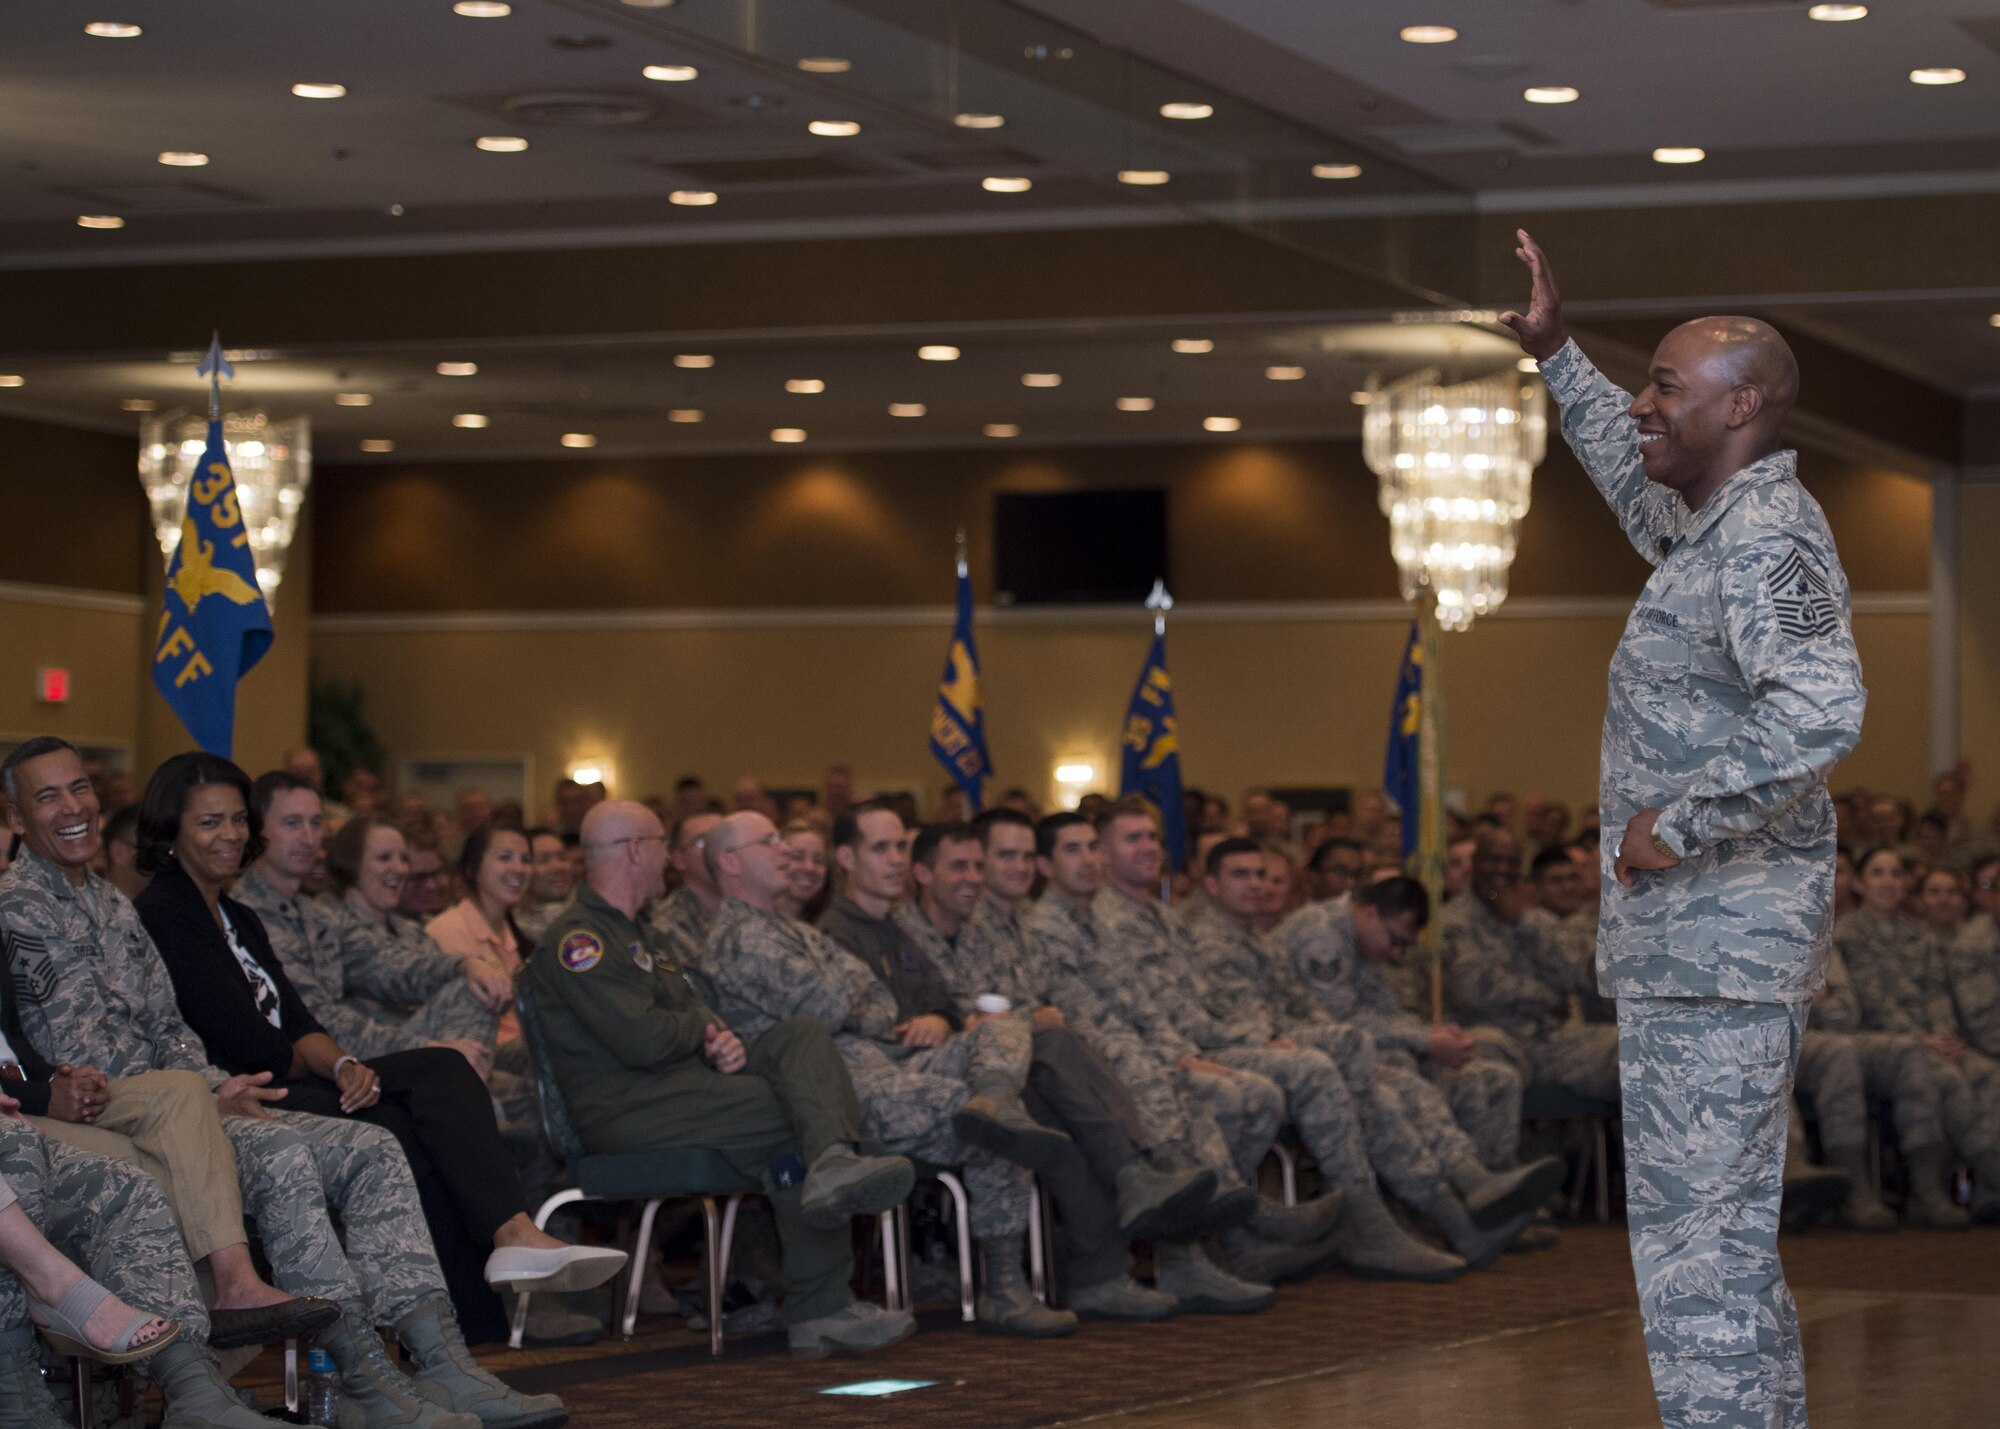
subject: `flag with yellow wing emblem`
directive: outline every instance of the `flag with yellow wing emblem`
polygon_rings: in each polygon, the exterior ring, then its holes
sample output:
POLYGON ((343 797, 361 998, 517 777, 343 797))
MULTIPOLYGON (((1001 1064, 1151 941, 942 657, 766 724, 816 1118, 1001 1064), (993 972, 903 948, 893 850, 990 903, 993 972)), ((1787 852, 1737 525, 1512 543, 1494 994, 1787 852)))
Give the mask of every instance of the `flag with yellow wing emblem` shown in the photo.
MULTIPOLYGON (((1178 741, 1178 725, 1171 679, 1167 671, 1164 620, 1156 620, 1155 634, 1126 711, 1122 740, 1120 796, 1142 795, 1160 811, 1165 848, 1173 869, 1183 869, 1187 858, 1187 837, 1178 741)), ((1162 593, 1156 585, 1156 598, 1162 593)))
POLYGON ((956 614, 949 650, 939 685, 931 724, 930 749, 965 795, 969 814, 983 809, 983 784, 994 773, 985 738, 979 683, 979 663, 973 628, 973 598, 968 566, 962 556, 957 565, 956 614))
POLYGON ((1391 714, 1383 783, 1385 792, 1396 803, 1401 815, 1402 856, 1406 861, 1415 850, 1418 835, 1421 790, 1420 737, 1424 691, 1424 649, 1419 622, 1414 621, 1400 668, 1391 714))
POLYGON ((228 757, 232 750, 237 681, 259 661, 272 643, 273 625, 257 576, 239 496, 227 457, 220 420, 210 420, 206 450, 189 485, 180 541, 168 565, 166 594, 152 665, 155 685, 202 750, 228 757))

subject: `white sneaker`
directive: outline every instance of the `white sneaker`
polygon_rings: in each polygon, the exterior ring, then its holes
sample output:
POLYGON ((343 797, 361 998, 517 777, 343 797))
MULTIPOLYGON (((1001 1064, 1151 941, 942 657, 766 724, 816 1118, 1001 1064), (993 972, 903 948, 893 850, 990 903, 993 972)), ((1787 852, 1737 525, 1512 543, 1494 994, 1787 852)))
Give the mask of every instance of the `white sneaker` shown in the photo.
POLYGON ((488 1283, 528 1292, 571 1292, 596 1288, 618 1275, 630 1261, 626 1251, 581 1246, 567 1246, 555 1249, 504 1247, 493 1250, 483 1272, 488 1283))

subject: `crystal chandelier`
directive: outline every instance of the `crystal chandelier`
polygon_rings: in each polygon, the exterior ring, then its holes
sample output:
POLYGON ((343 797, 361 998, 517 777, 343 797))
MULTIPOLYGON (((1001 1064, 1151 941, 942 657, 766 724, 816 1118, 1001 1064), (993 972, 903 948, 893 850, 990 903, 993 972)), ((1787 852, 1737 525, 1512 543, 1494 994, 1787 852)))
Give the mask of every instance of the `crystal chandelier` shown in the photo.
MULTIPOLYGON (((259 584, 269 599, 281 582, 287 554, 312 476, 310 421, 304 415, 276 422, 260 411, 226 413, 222 419, 224 440, 256 565, 259 584)), ((138 477, 147 492, 157 539, 168 562, 179 543, 189 484, 206 449, 207 424, 202 415, 181 411, 142 420, 138 477)))
POLYGON ((1364 455, 1379 480, 1379 503, 1391 526, 1391 544, 1404 600, 1414 600, 1426 587, 1434 594, 1439 625, 1460 631, 1504 602, 1519 524, 1529 507, 1532 470, 1545 454, 1547 393, 1539 379, 1508 370, 1481 379, 1444 386, 1433 369, 1371 391, 1364 419, 1364 455))

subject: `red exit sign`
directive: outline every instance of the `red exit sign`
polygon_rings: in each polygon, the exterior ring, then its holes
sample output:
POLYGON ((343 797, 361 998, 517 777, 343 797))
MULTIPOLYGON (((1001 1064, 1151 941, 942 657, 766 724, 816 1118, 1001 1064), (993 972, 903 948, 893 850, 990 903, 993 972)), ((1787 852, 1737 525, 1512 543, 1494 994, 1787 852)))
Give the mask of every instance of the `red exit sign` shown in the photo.
POLYGON ((70 700, 72 687, 70 671, 65 667, 41 667, 37 673, 37 697, 40 702, 48 704, 64 704, 70 700))

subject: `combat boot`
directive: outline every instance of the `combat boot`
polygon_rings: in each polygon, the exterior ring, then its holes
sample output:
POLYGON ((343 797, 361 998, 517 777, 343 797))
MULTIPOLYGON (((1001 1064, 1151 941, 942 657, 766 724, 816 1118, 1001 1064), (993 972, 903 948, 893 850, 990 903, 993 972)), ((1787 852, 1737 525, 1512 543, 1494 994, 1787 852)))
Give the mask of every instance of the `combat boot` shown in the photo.
POLYGON ((1522 1211, 1536 1211, 1563 1185, 1568 1168, 1562 1159, 1549 1155, 1508 1171, 1493 1172, 1470 1156, 1451 1169, 1449 1180, 1462 1198, 1475 1227, 1491 1229, 1516 1218, 1522 1211))
POLYGON ((1359 1278, 1410 1280, 1437 1283, 1454 1279, 1466 1270, 1466 1262, 1456 1255, 1440 1251, 1415 1238, 1396 1221, 1373 1188, 1349 1194, 1347 1209, 1335 1231, 1342 1265, 1359 1278))
POLYGON ((823 1230, 839 1230, 857 1215, 877 1215, 902 1203, 914 1185, 914 1166, 904 1157, 863 1157, 846 1144, 836 1144, 825 1149, 814 1161, 801 1184, 800 1214, 809 1226, 823 1230))
POLYGON ((1970 1228, 1970 1216, 1952 1202, 1945 1189, 1947 1180, 1945 1148, 1941 1143, 1904 1154, 1911 1192, 1904 1209, 1910 1226, 1931 1230, 1960 1231, 1970 1228))
POLYGON ((317 1345, 327 1351, 341 1375, 343 1399, 340 1429, 483 1429, 482 1421, 474 1414, 450 1411, 433 1402, 391 1362, 375 1329, 347 1314, 320 1332, 317 1345))
POLYGON ((161 1388, 168 1408, 161 1429, 269 1429, 273 1421, 244 1405, 223 1378, 213 1357, 183 1340, 159 1352, 148 1363, 149 1374, 161 1388))
POLYGON ((1291 1246, 1315 1246, 1323 1242, 1341 1220, 1345 1206, 1345 1192, 1335 1189, 1290 1207, 1259 1197, 1253 1212, 1241 1226, 1260 1240, 1291 1246))
POLYGON ((1070 1150, 1072 1144, 1067 1134, 1035 1123, 1022 1104, 1017 1091, 1005 1077, 988 1073, 970 1082, 971 1096, 953 1116, 952 1128, 961 1141, 1031 1170, 1049 1169, 1070 1150))
POLYGON ((977 1243, 984 1267, 983 1285, 976 1302, 976 1324, 980 1331, 1024 1338, 1049 1338, 1072 1334, 1079 1324, 1075 1313, 1052 1309, 1033 1298, 1022 1263, 1025 1236, 1017 1234, 984 1238, 977 1243))
POLYGON ((1069 1296, 1069 1308, 1081 1320, 1100 1320, 1134 1322, 1152 1322, 1168 1318, 1179 1312, 1179 1301, 1172 1295, 1140 1284, 1128 1275, 1120 1274, 1088 1287, 1073 1289, 1069 1296))
POLYGON ((1174 1297, 1182 1311, 1215 1314, 1243 1314, 1259 1312, 1275 1304, 1276 1292, 1270 1286, 1242 1281, 1215 1265, 1196 1244, 1185 1243, 1155 1247, 1154 1255, 1156 1288, 1174 1297))
POLYGON ((866 1352, 882 1348, 907 1338, 916 1331, 914 1317, 906 1311, 888 1311, 867 1301, 853 1301, 841 1310, 819 1318, 788 1325, 787 1334, 790 1351, 796 1357, 819 1358, 842 1352, 866 1352))
POLYGON ((1826 1148, 1827 1160, 1847 1173, 1851 1183, 1849 1193, 1837 1212, 1840 1223, 1848 1228, 1869 1233, 1887 1233, 1898 1229, 1898 1222, 1874 1190, 1865 1146, 1826 1148))
POLYGON ((39 1342, 31 1325, 23 1325, 0 1333, 0 1429, 74 1429, 73 1423, 62 1414, 48 1389, 42 1373, 39 1342))
POLYGON ((1336 1264, 1340 1257, 1340 1245, 1331 1232, 1319 1242, 1307 1245, 1280 1244, 1263 1238, 1242 1227, 1219 1232, 1213 1242, 1230 1272, 1245 1281, 1276 1286, 1307 1279, 1336 1264))
POLYGON ((1417 1208, 1442 1235, 1447 1245, 1472 1269, 1484 1269, 1500 1257, 1520 1232, 1534 1220, 1537 1207, 1525 1208, 1513 1218, 1488 1229, 1478 1227, 1458 1195, 1447 1185, 1440 1183, 1432 1197, 1417 1208))
POLYGON ((1136 1157, 1118 1169, 1115 1180, 1120 1233, 1128 1240, 1168 1240, 1181 1238, 1196 1228, 1214 1199, 1217 1177, 1207 1169, 1157 1170, 1136 1157))
POLYGON ((1787 1167, 1783 1176, 1781 1208, 1781 1228, 1788 1232, 1799 1232, 1808 1229, 1836 1210, 1852 1197, 1856 1187, 1854 1179, 1845 1169, 1801 1163, 1797 1168, 1787 1167))
POLYGON ((1211 1232, 1248 1223, 1265 1203, 1257 1191, 1246 1185, 1239 1184, 1219 1190, 1204 1210, 1199 1220, 1199 1229, 1204 1232, 1211 1232))
POLYGON ((1973 1168, 1974 1193, 1970 1211, 1971 1221, 1981 1225, 2000 1224, 2000 1154, 1990 1154, 1977 1160, 1973 1168))
POLYGON ((396 1322, 396 1335, 416 1368, 413 1377, 423 1395, 452 1410, 471 1415, 489 1429, 557 1429, 568 1421, 567 1409, 556 1395, 521 1395, 481 1368, 466 1346, 449 1300, 441 1296, 422 1303, 396 1322))

